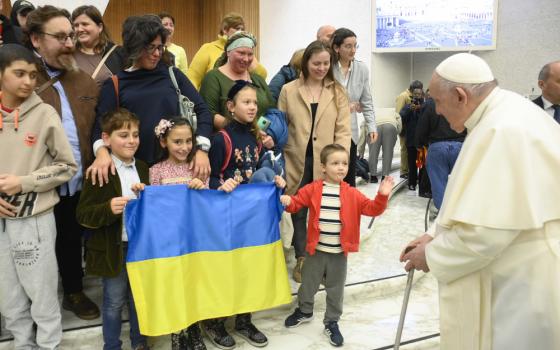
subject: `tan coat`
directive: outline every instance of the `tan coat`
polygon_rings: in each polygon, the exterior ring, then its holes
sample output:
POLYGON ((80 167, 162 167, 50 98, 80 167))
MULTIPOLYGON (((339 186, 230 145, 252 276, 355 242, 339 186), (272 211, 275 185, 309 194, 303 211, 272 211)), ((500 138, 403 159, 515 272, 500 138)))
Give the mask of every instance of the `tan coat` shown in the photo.
MULTIPOLYGON (((287 194, 294 194, 297 190, 303 176, 306 150, 311 134, 312 124, 310 101, 307 102, 303 77, 283 86, 278 103, 278 108, 287 114, 289 135, 287 144, 284 149, 284 154, 286 161, 287 185, 287 194)), ((351 140, 350 113, 347 96, 342 87, 335 92, 337 85, 331 81, 326 81, 320 98, 312 136, 314 161, 313 174, 314 179, 321 178, 320 153, 327 144, 337 143, 349 150, 351 140)))

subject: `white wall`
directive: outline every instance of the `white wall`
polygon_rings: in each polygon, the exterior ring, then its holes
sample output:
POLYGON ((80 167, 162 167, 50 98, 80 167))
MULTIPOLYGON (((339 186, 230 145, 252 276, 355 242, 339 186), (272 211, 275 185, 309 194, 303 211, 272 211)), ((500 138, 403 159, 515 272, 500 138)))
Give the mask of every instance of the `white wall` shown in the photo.
MULTIPOLYGON (((36 6, 36 7, 46 5, 52 5, 57 7, 64 8, 71 12, 76 8, 83 5, 93 5, 99 9, 102 14, 103 14, 108 4, 109 0, 28 0, 36 6)), ((15 0, 11 0, 12 6, 15 0)), ((119 0, 113 0, 116 1, 121 1, 119 0)))
MULTIPOLYGON (((335 0, 260 0, 260 59, 268 70, 270 79, 282 65, 287 64, 294 50, 303 47, 315 38, 316 29, 323 24, 331 24, 337 27, 345 26, 357 32, 360 47, 357 53, 357 58, 369 64, 372 77, 372 91, 376 107, 394 107, 395 97, 409 85, 410 81, 417 79, 422 80, 427 88, 433 70, 440 62, 453 53, 371 53, 372 44, 371 25, 372 13, 370 0, 339 1, 335 0)), ((533 87, 535 94, 540 94, 537 84, 537 74, 545 63, 560 59, 560 0, 500 0, 498 12, 498 33, 497 50, 474 52, 488 61, 501 86, 525 95, 531 94, 533 87)))
POLYGON ((321 25, 331 24, 337 27, 346 27, 354 31, 358 38, 359 48, 355 56, 370 67, 373 97, 375 106, 394 107, 395 96, 408 86, 412 76, 411 72, 412 64, 410 53, 372 55, 372 4, 371 0, 356 0, 348 1, 326 0, 307 0, 303 1, 291 0, 276 1, 272 0, 260 0, 260 40, 259 44, 260 60, 269 72, 268 81, 276 74, 281 66, 287 64, 293 52, 299 48, 304 48, 312 41, 316 39, 316 31, 321 25))
POLYGON ((359 48, 356 55, 357 59, 363 61, 369 66, 371 62, 372 36, 370 27, 371 21, 371 0, 357 0, 347 1, 325 0, 260 0, 260 35, 259 50, 260 60, 267 69, 269 74, 268 81, 277 73, 281 66, 288 63, 294 51, 300 48, 305 48, 311 41, 316 40, 316 32, 321 25, 330 24, 336 27, 346 27, 354 31, 358 38, 359 48))

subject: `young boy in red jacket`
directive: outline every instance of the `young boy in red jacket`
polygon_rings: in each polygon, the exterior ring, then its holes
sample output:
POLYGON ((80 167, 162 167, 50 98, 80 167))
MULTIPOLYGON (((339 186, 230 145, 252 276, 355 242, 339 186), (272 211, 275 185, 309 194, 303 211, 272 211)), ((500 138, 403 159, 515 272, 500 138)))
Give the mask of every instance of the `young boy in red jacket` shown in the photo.
POLYGON ((360 215, 379 216, 386 208, 389 194, 394 184, 392 177, 388 176, 381 182, 376 198, 372 201, 360 192, 343 181, 348 171, 349 154, 343 146, 336 144, 331 144, 322 149, 320 157, 323 175, 323 179, 315 181, 303 187, 293 196, 282 195, 280 199, 287 212, 294 213, 305 207, 309 207, 309 214, 306 251, 307 255, 302 272, 302 282, 298 292, 298 307, 285 321, 285 326, 291 328, 310 321, 313 317, 314 297, 324 276, 326 277, 327 305, 324 321, 326 334, 333 346, 342 346, 344 341, 338 327, 338 321, 342 313, 344 289, 347 269, 347 256, 349 252, 357 252, 359 247, 360 229, 360 215))

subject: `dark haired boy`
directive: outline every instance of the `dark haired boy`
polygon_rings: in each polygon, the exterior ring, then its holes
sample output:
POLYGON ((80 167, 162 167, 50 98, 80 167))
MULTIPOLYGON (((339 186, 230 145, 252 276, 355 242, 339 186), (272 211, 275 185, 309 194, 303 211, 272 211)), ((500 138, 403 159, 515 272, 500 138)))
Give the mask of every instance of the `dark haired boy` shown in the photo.
POLYGON ((55 253, 56 228, 53 208, 59 201, 56 187, 68 181, 78 170, 67 138, 56 110, 41 100, 34 92, 38 75, 36 61, 32 52, 17 44, 8 44, 0 47, 0 113, 0 240, 0 313, 6 318, 6 328, 12 332, 15 349, 56 349, 61 340, 62 334, 60 307, 58 301, 58 268, 55 253))
POLYGON ((347 267, 347 256, 349 252, 357 252, 359 247, 360 229, 360 215, 376 216, 381 215, 387 206, 388 196, 393 186, 393 179, 389 175, 381 183, 375 200, 370 200, 359 191, 343 181, 348 171, 349 154, 342 145, 332 144, 324 147, 320 155, 323 179, 316 180, 299 189, 295 196, 282 195, 280 199, 288 212, 295 213, 303 207, 309 208, 309 214, 306 249, 307 255, 302 271, 302 282, 298 292, 298 307, 285 321, 285 326, 291 328, 312 320, 314 297, 324 276, 327 295, 327 306, 324 319, 325 333, 329 338, 330 343, 335 346, 342 346, 344 341, 338 327, 338 322, 343 310, 343 298, 347 267))
POLYGON ((118 109, 105 116, 102 122, 102 138, 105 145, 111 150, 111 156, 116 168, 116 174, 109 173, 109 183, 101 187, 92 185, 91 181, 85 180, 76 213, 76 218, 80 224, 93 230, 93 234, 87 242, 86 273, 103 277, 103 299, 102 312, 103 322, 102 327, 105 349, 120 349, 122 345, 120 338, 122 321, 121 317, 122 309, 128 304, 131 346, 133 350, 148 349, 146 338, 140 334, 136 311, 129 283, 125 261, 128 245, 128 237, 123 222, 123 211, 128 201, 136 196, 132 189, 132 185, 138 183, 149 183, 149 170, 145 163, 134 158, 139 145, 139 120, 134 114, 124 109, 118 109))

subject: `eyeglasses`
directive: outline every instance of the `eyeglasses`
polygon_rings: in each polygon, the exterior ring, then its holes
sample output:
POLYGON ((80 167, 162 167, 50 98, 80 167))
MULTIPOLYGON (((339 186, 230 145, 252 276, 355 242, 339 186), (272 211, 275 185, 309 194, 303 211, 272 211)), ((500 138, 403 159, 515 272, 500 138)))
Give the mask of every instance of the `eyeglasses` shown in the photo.
POLYGON ((76 40, 76 33, 74 32, 68 33, 70 34, 63 33, 59 33, 55 34, 44 32, 39 32, 42 34, 50 36, 54 38, 60 42, 61 44, 65 44, 69 38, 72 42, 75 42, 76 40))
POLYGON ((164 44, 156 45, 151 44, 144 47, 147 52, 148 53, 153 55, 156 50, 162 53, 164 49, 164 44))

